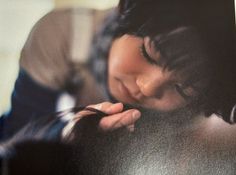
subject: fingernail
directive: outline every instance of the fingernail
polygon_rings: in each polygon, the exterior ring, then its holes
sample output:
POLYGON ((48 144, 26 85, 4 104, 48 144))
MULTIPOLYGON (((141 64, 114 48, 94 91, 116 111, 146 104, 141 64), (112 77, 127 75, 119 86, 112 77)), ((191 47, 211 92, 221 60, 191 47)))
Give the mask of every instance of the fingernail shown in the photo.
POLYGON ((140 119, 141 113, 139 111, 135 110, 132 114, 132 116, 136 121, 139 117, 140 119))
POLYGON ((100 110, 102 109, 102 104, 98 104, 94 106, 95 109, 100 110))
POLYGON ((119 103, 112 104, 112 106, 111 106, 107 109, 105 111, 106 113, 110 113, 113 112, 114 108, 118 105, 122 105, 123 104, 119 102, 119 103))

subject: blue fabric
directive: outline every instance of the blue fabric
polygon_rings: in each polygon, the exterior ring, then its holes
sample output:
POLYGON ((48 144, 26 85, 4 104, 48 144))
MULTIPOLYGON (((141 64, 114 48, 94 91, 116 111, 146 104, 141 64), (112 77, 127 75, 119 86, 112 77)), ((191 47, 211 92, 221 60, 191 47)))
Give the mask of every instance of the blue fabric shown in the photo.
POLYGON ((3 115, 3 117, 0 122, 4 128, 0 128, 3 132, 3 137, 6 138, 10 136, 20 129, 24 124, 31 120, 35 117, 39 117, 50 113, 55 112, 57 99, 61 92, 49 89, 42 86, 33 80, 27 73, 27 72, 22 69, 20 69, 18 77, 15 83, 14 91, 13 91, 11 99, 11 108, 9 112, 3 115))

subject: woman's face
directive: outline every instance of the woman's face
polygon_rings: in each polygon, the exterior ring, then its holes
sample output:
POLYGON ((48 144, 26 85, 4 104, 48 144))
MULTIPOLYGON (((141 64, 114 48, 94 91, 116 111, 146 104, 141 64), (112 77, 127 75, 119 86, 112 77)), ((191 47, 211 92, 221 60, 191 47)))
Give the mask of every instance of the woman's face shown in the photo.
POLYGON ((109 55, 108 66, 108 83, 110 92, 114 98, 124 103, 140 105, 144 107, 151 108, 161 111, 170 111, 185 106, 189 101, 189 97, 194 95, 192 88, 182 89, 182 82, 185 77, 181 77, 175 72, 171 72, 166 69, 164 70, 162 66, 158 65, 158 61, 161 57, 160 53, 155 50, 153 45, 149 37, 142 38, 131 35, 124 35, 114 41, 111 48, 109 55))

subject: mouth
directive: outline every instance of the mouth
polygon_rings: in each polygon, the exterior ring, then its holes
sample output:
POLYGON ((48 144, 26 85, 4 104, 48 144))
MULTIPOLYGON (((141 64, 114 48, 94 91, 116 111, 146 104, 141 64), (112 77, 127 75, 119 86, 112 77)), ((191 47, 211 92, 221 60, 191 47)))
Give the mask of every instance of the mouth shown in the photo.
POLYGON ((120 91, 123 95, 128 101, 128 102, 133 103, 138 103, 138 101, 132 94, 129 90, 124 84, 124 83, 119 80, 120 84, 119 82, 119 89, 120 91))

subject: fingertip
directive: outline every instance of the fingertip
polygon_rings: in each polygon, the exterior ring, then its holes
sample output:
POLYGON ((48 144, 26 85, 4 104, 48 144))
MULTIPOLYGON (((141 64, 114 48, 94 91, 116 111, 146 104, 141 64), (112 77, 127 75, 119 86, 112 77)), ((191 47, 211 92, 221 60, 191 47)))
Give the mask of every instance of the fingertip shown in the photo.
POLYGON ((124 106, 123 103, 119 102, 115 104, 115 105, 119 106, 123 111, 124 106))
POLYGON ((102 110, 102 103, 98 103, 100 104, 93 105, 89 105, 86 107, 90 107, 98 110, 102 110))
POLYGON ((111 106, 106 110, 105 111, 106 113, 111 114, 118 112, 121 112, 123 109, 123 104, 119 102, 120 103, 116 103, 111 106))
POLYGON ((137 110, 135 110, 132 112, 132 116, 135 121, 141 117, 141 112, 137 110))

